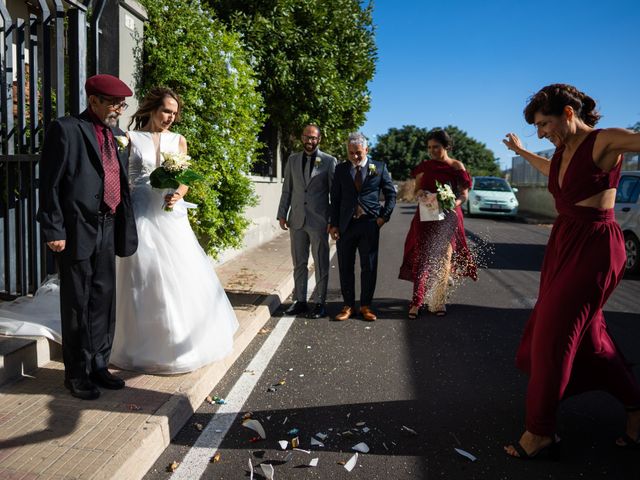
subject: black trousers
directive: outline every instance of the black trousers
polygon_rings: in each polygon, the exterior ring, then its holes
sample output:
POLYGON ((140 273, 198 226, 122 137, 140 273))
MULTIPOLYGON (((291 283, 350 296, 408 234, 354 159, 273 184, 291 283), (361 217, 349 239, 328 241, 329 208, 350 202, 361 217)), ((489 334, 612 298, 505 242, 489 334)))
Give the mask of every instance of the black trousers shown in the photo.
POLYGON ((367 217, 358 219, 353 219, 345 232, 340 232, 340 236, 336 244, 339 266, 341 289, 345 305, 355 307, 355 275, 354 271, 356 250, 360 258, 361 274, 361 285, 360 306, 371 306, 376 285, 379 241, 379 229, 375 218, 367 217))
POLYGON ((115 327, 115 260, 114 237, 114 220, 112 216, 101 216, 98 231, 95 249, 90 258, 76 261, 63 252, 57 255, 59 268, 60 284, 63 359, 65 367, 65 378, 76 379, 88 376, 91 372, 108 366, 115 327))

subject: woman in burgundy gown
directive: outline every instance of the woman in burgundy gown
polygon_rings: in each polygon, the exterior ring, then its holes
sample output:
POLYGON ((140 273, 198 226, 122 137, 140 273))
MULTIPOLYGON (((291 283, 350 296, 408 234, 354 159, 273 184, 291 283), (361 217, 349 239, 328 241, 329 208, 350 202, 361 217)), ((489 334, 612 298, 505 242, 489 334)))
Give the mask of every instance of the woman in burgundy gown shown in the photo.
POLYGON ((433 221, 420 221, 419 210, 417 208, 405 241, 403 263, 400 270, 399 278, 413 282, 413 295, 409 308, 408 316, 412 319, 417 318, 420 307, 427 298, 429 311, 441 316, 446 314, 446 301, 449 275, 468 276, 477 279, 476 265, 467 246, 464 230, 463 218, 460 206, 466 199, 471 180, 462 163, 448 156, 448 150, 451 146, 451 139, 444 130, 432 130, 427 136, 427 144, 430 160, 424 161, 411 172, 415 179, 416 194, 420 196, 428 192, 436 192, 436 181, 442 184, 449 184, 457 195, 455 210, 445 213, 445 220, 433 221))
POLYGON ((602 309, 607 300, 623 276, 625 261, 623 234, 615 221, 613 208, 621 167, 621 153, 640 150, 640 134, 622 129, 593 129, 600 116, 596 111, 594 100, 570 85, 554 84, 545 87, 532 97, 524 111, 526 122, 535 125, 539 138, 547 138, 557 148, 551 160, 525 150, 516 134, 508 133, 504 142, 507 147, 530 162, 532 166, 549 177, 549 190, 554 198, 558 214, 549 239, 542 267, 538 299, 526 326, 516 357, 516 365, 529 376, 526 404, 526 430, 519 441, 504 447, 508 455, 521 458, 532 458, 542 451, 557 452, 556 413, 559 402, 568 396, 591 390, 605 390, 619 400, 627 409, 626 432, 616 442, 619 446, 637 448, 640 444, 640 385, 607 332, 602 309))

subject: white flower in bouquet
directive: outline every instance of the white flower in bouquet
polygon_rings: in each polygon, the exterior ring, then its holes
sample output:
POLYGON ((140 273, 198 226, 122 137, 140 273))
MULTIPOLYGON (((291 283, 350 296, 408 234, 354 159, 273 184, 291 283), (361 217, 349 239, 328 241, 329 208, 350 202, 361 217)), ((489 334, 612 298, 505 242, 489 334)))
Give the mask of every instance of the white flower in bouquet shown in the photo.
POLYGON ((162 152, 161 155, 163 161, 161 166, 168 172, 181 172, 186 170, 190 167, 191 163, 191 157, 185 153, 179 152, 162 152))
POLYGON ((442 184, 436 181, 436 192, 439 203, 443 211, 449 211, 455 209, 456 196, 449 184, 442 184))

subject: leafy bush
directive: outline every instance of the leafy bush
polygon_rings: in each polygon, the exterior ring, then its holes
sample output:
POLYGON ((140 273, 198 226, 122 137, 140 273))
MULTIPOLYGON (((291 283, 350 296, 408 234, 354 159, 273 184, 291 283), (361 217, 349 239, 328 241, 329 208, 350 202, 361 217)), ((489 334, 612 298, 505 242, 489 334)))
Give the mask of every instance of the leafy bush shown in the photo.
POLYGON ((183 99, 182 121, 174 129, 187 139, 190 156, 194 159, 193 168, 205 178, 189 190, 188 200, 198 204, 200 208, 191 211, 191 223, 204 249, 214 256, 227 247, 239 247, 249 222, 243 215, 244 209, 256 201, 248 174, 259 147, 257 136, 264 119, 262 113, 263 101, 256 89, 257 81, 237 34, 229 31, 220 23, 200 0, 141 0, 147 11, 149 20, 145 27, 144 41, 138 56, 141 63, 137 85, 137 95, 141 99, 149 88, 155 86, 167 86, 176 91, 183 99))

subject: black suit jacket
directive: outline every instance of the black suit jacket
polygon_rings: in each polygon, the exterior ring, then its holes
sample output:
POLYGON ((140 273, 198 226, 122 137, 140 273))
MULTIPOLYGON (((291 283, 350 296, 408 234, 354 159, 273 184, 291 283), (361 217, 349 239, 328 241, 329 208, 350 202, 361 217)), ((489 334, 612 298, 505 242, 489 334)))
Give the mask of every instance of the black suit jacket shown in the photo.
POLYGON ((366 167, 367 175, 358 194, 351 173, 351 162, 346 161, 336 166, 331 193, 331 225, 338 227, 341 233, 347 230, 359 203, 365 213, 375 218, 383 218, 385 222, 389 220, 396 201, 396 192, 385 163, 368 159, 366 167), (380 206, 380 191, 384 196, 384 206, 380 206))
MULTIPOLYGON (((87 111, 77 116, 62 117, 52 122, 45 136, 39 167, 40 176, 39 187, 39 198, 40 202, 37 218, 40 224, 45 241, 66 240, 65 249, 62 253, 76 260, 88 259, 95 249, 100 209, 104 188, 104 173, 100 151, 93 125, 87 111)), ((118 256, 130 256, 137 250, 138 240, 127 177, 128 165, 127 151, 122 152, 114 142, 120 164, 121 204, 116 208, 115 221, 115 251, 118 256)), ((119 129, 115 128, 112 132, 114 136, 125 134, 119 129)))

